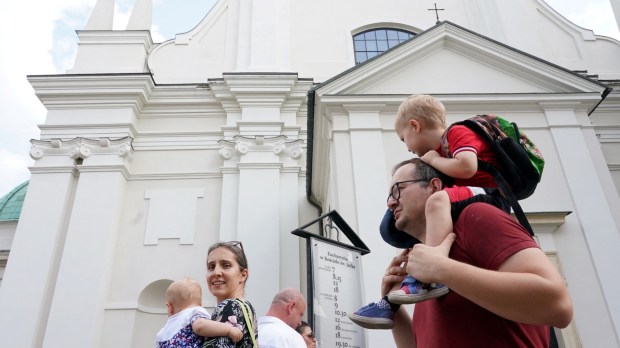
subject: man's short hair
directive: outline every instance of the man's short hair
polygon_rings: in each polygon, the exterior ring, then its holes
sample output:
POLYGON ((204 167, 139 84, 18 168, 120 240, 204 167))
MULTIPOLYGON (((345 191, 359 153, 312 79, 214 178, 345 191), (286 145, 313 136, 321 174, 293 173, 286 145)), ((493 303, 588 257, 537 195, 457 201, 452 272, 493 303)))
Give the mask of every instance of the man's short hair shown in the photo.
POLYGON ((274 297, 272 301, 273 304, 287 304, 293 301, 298 302, 305 300, 302 294, 298 290, 291 288, 285 288, 278 292, 274 297))
POLYGON ((416 157, 406 160, 400 162, 395 165, 392 171, 393 176, 397 169, 405 165, 410 164, 415 165, 415 169, 412 173, 413 178, 422 180, 427 183, 431 181, 431 179, 435 178, 439 178, 444 186, 450 186, 453 180, 449 177, 428 164, 424 162, 418 157, 416 157))

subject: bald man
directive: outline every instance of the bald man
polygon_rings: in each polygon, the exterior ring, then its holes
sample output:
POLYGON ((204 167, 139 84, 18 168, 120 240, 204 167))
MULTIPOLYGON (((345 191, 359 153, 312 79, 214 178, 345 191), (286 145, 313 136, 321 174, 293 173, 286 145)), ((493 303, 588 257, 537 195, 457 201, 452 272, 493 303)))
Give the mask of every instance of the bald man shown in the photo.
POLYGON ((307 348, 303 338, 294 328, 300 325, 307 306, 306 302, 302 294, 294 288, 285 288, 276 294, 266 315, 258 319, 258 343, 261 348, 307 348))

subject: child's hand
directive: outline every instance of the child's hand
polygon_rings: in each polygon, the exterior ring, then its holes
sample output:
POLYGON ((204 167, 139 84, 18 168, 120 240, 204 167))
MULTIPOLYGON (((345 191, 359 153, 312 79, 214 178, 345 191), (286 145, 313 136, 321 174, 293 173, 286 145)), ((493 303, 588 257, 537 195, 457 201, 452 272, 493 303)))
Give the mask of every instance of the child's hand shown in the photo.
POLYGON ((230 337, 233 342, 236 343, 242 339, 243 337, 243 332, 239 329, 235 327, 231 327, 228 332, 228 337, 230 337))
POLYGON ((430 150, 421 157, 421 160, 426 163, 430 165, 432 165, 432 161, 436 158, 441 157, 439 153, 438 152, 434 150, 430 150))

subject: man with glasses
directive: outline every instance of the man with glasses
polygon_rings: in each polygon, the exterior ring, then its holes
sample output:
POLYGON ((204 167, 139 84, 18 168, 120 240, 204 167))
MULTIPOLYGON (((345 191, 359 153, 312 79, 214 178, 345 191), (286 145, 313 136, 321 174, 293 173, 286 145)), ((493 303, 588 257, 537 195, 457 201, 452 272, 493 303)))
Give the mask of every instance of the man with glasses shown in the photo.
POLYGON ((401 240, 414 239, 421 242, 393 259, 383 277, 382 296, 399 284, 407 273, 427 283, 443 283, 452 290, 445 296, 416 304, 412 320, 404 308, 397 309, 394 318, 393 336, 398 347, 409 347, 414 340, 418 347, 549 347, 549 326, 566 327, 572 319, 572 303, 562 277, 528 233, 509 215, 489 204, 475 203, 464 207, 454 224, 454 231, 438 247, 424 245, 426 238, 425 212, 427 199, 434 193, 444 188, 444 182, 433 168, 416 158, 397 164, 394 170, 388 206, 392 212, 401 240))
MULTIPOLYGON (((430 283, 422 282, 407 274, 402 283, 392 291, 377 302, 373 302, 348 315, 350 320, 360 326, 369 329, 391 329, 394 324, 393 320, 394 314, 402 304, 411 304, 443 296, 449 292, 449 288, 443 284, 438 282, 430 283)), ((496 188, 485 188, 470 186, 444 186, 442 190, 438 190, 446 193, 450 203, 449 210, 431 218, 436 219, 451 219, 452 222, 457 220, 464 208, 476 202, 482 202, 494 205, 506 212, 510 212, 510 207, 507 201, 502 198, 500 191, 496 188)), ((427 185, 430 179, 436 177, 444 184, 451 183, 452 179, 437 171, 425 163, 418 168, 424 175, 419 178, 397 181, 392 184, 389 191, 387 201, 388 207, 391 201, 399 201, 402 191, 410 185, 427 185)), ((398 230, 395 226, 395 221, 392 209, 388 208, 381 224, 380 232, 385 241, 394 247, 406 249, 411 248, 418 240, 398 230)), ((428 222, 430 209, 440 210, 436 204, 437 200, 425 200, 424 219, 425 227, 429 227, 428 222)), ((431 245, 436 246, 440 242, 438 241, 431 245)), ((416 163, 421 161, 416 159, 416 163)))

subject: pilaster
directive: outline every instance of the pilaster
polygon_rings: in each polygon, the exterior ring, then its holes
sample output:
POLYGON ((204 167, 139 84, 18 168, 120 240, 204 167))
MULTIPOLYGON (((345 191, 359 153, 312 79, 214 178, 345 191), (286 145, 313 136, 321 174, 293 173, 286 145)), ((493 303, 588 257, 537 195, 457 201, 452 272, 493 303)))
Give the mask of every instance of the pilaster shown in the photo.
POLYGON ((36 348, 41 346, 47 323, 55 282, 55 275, 58 269, 66 235, 66 221, 72 206, 76 171, 74 161, 65 154, 62 159, 47 167, 34 167, 30 168, 32 174, 12 246, 10 256, 0 289, 0 334, 3 346, 36 348))
POLYGON ((298 225, 298 214, 297 210, 299 193, 297 182, 297 176, 301 168, 298 162, 303 158, 302 140, 287 141, 285 136, 268 137, 260 136, 250 137, 236 136, 231 140, 220 140, 220 156, 224 162, 222 167, 223 179, 220 236, 222 240, 239 240, 254 247, 245 249, 250 263, 256 262, 272 265, 263 271, 258 267, 251 271, 247 291, 253 295, 253 302, 258 312, 265 312, 272 298, 273 294, 285 286, 299 287, 299 274, 298 239, 288 233, 298 225))
MULTIPOLYGON (((258 247, 246 248, 250 263, 256 260, 272 265, 268 272, 254 269, 265 274, 251 274, 247 292, 254 294, 253 302, 258 312, 265 312, 275 292, 285 286, 300 287, 299 262, 299 239, 289 233, 299 225, 299 199, 305 194, 299 185, 299 176, 302 172, 304 157, 303 141, 298 118, 305 114, 307 92, 312 84, 312 80, 299 80, 295 73, 227 73, 220 79, 210 81, 210 86, 216 100, 220 102, 227 114, 227 123, 222 128, 224 138, 219 141, 221 148, 219 153, 222 160, 222 194, 220 224, 220 240, 239 240, 258 247)), ((252 4, 256 5, 255 0, 241 3, 242 11, 252 11, 252 4)))
MULTIPOLYGON (((581 126, 579 122, 579 115, 586 113, 578 104, 570 103, 550 103, 542 105, 558 153, 558 157, 566 179, 571 190, 572 202, 576 208, 576 217, 583 230, 583 236, 589 249, 590 256, 603 294, 604 300, 610 310, 609 314, 613 323, 616 337, 620 337, 620 299, 617 295, 620 291, 620 282, 615 275, 615 268, 620 262, 620 255, 617 251, 620 246, 620 236, 614 220, 613 213, 608 205, 604 190, 600 182, 598 174, 590 152, 592 148, 588 146, 581 126)), ((591 290, 590 286, 586 287, 591 290)))
MULTIPOLYGON (((89 254, 93 250, 100 250, 101 235, 96 233, 94 238, 87 238, 87 243, 73 236, 76 232, 71 232, 75 211, 85 210, 94 218, 88 222, 96 228, 83 228, 85 235, 96 231, 98 222, 109 223, 101 212, 115 210, 102 199, 108 191, 107 182, 96 179, 93 185, 99 188, 98 192, 83 193, 81 186, 88 169, 94 172, 111 171, 124 179, 126 174, 125 165, 131 158, 131 138, 113 139, 92 139, 76 138, 69 140, 32 140, 31 156, 35 161, 35 166, 30 168, 32 175, 14 241, 11 256, 0 291, 0 336, 5 338, 3 345, 26 347, 42 347, 45 334, 72 337, 78 331, 81 340, 86 337, 93 342, 89 332, 83 331, 84 326, 93 324, 92 315, 102 315, 102 311, 93 310, 83 311, 84 303, 92 300, 90 291, 94 289, 106 289, 100 283, 105 280, 100 276, 94 284, 87 277, 94 277, 91 261, 104 262, 111 259, 108 254, 103 258, 97 258, 97 253, 89 254), (81 269, 81 274, 74 274, 71 281, 67 282, 55 276, 63 271, 68 265, 81 269), (53 319, 59 307, 71 314, 73 323, 59 323, 53 319), (87 292, 75 291, 83 285, 91 287, 87 292), (27 298, 29 301, 14 301, 15 298, 27 298), (80 255, 75 255, 75 250, 84 248, 80 255), (85 162, 90 164, 87 168, 85 162)), ((79 346, 80 344, 54 344, 48 346, 79 346)))
MULTIPOLYGON (((54 164, 69 158, 74 164, 76 178, 72 194, 67 203, 67 209, 61 217, 64 235, 60 244, 61 250, 54 253, 57 257, 54 263, 57 271, 48 275, 54 280, 46 287, 49 291, 44 330, 46 334, 38 335, 44 340, 36 345, 41 347, 99 346, 108 282, 113 260, 128 171, 128 165, 132 157, 131 138, 127 137, 119 139, 102 138, 98 139, 75 138, 67 141, 55 140, 45 141, 33 141, 31 155, 38 163, 54 169, 54 164)), ((48 183, 45 188, 54 187, 48 183)), ((34 218, 25 221, 38 220, 34 218)))
POLYGON ((226 110, 227 118, 226 126, 222 127, 226 139, 231 139, 234 135, 251 136, 274 136, 285 135, 292 140, 298 138, 301 128, 297 123, 296 117, 301 113, 305 113, 305 105, 308 89, 313 85, 311 80, 299 80, 296 74, 292 73, 254 74, 228 73, 221 79, 211 81, 210 85, 214 96, 226 110))
MULTIPOLYGON (((377 231, 378 223, 381 219, 386 208, 385 200, 389 179, 385 176, 389 172, 383 159, 385 155, 384 144, 382 133, 383 130, 380 123, 380 111, 386 108, 386 104, 370 104, 360 105, 356 104, 348 105, 342 105, 348 112, 351 141, 351 157, 353 169, 353 179, 355 187, 355 195, 357 202, 357 214, 358 232, 368 245, 385 245, 377 231), (375 212, 369 215, 368 212, 375 212)), ((371 275, 382 274, 384 266, 380 258, 381 253, 373 253, 377 259, 372 261, 373 256, 365 256, 371 259, 365 261, 364 273, 371 275)), ((373 291, 364 295, 373 298, 380 295, 372 277, 366 277, 366 289, 373 291)))

